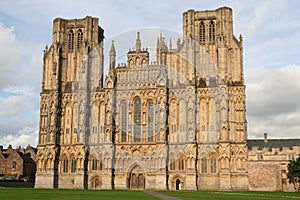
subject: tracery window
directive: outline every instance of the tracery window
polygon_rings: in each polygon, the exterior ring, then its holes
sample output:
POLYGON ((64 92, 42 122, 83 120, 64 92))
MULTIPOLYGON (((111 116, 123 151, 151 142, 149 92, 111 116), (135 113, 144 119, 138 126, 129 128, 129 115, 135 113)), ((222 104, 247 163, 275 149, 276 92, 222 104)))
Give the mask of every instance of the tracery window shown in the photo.
POLYGON ((153 141, 154 124, 154 105, 152 101, 151 100, 148 104, 148 141, 151 142, 153 141))
POLYGON ((120 122, 121 126, 121 140, 122 142, 126 142, 126 138, 127 126, 127 107, 126 102, 122 102, 121 105, 121 124, 120 122))
POLYGON ((78 49, 80 49, 82 45, 83 37, 83 33, 81 29, 79 29, 77 35, 77 43, 78 49))
POLYGON ((200 24, 199 34, 200 38, 199 37, 200 41, 201 42, 205 42, 205 25, 203 21, 201 21, 200 24))
POLYGON ((215 23, 212 21, 210 21, 209 30, 209 40, 210 42, 214 42, 215 40, 215 23))
POLYGON ((134 142, 140 142, 141 136, 141 101, 139 97, 137 97, 136 99, 135 97, 134 104, 134 142))
POLYGON ((74 34, 73 30, 70 30, 68 34, 68 48, 71 52, 74 48, 74 34))

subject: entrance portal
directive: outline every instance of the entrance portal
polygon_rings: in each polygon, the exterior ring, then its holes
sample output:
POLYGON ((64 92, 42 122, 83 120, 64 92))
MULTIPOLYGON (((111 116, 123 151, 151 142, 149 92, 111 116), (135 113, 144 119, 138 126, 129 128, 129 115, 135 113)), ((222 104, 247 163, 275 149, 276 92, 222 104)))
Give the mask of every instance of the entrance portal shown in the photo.
POLYGON ((176 181, 176 190, 180 190, 180 180, 178 178, 176 181))
POLYGON ((139 166, 135 166, 132 170, 130 174, 129 175, 129 189, 136 190, 144 190, 145 188, 145 179, 143 174, 139 166))

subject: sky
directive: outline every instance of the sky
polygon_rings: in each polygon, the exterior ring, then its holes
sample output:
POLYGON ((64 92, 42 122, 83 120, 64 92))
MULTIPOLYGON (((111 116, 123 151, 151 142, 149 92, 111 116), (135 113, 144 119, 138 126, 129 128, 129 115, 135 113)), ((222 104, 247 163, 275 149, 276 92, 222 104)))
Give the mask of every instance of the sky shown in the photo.
MULTIPOLYGON (((7 147, 9 143, 15 147, 20 146, 37 145, 39 117, 39 108, 41 81, 42 57, 46 44, 51 45, 52 35, 52 22, 56 17, 69 18, 82 18, 88 15, 98 17, 100 26, 104 28, 106 41, 125 32, 152 27, 170 30, 176 32, 182 32, 182 13, 190 9, 199 10, 213 10, 223 6, 227 6, 233 8, 233 19, 234 33, 237 38, 242 33, 244 44, 244 65, 246 89, 246 101, 248 128, 248 138, 262 138, 265 131, 270 138, 300 138, 300 44, 300 16, 298 12, 300 1, 288 0, 252 0, 248 1, 240 0, 233 1, 207 0, 150 0, 146 1, 136 0, 116 0, 112 1, 106 0, 88 0, 84 1, 70 0, 53 0, 49 1, 31 0, 8 1, 0 0, 0 136, 0 145, 7 147)), ((116 44, 117 53, 120 44, 116 44)), ((108 52, 107 48, 103 50, 108 52)))

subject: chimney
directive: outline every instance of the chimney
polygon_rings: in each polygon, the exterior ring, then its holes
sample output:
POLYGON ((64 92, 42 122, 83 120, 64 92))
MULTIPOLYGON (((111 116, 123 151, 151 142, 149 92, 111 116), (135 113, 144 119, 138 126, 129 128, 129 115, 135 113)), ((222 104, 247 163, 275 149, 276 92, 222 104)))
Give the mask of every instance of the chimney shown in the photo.
POLYGON ((268 142, 267 133, 264 133, 264 142, 268 142))

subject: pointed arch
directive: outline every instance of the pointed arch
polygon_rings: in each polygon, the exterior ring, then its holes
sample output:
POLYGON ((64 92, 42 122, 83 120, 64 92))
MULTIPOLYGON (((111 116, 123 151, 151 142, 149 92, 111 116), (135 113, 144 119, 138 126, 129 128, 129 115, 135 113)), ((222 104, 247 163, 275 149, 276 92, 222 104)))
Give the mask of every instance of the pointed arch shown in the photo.
POLYGON ((214 21, 210 21, 209 28, 209 41, 211 42, 215 42, 215 25, 214 21))
POLYGON ((127 140, 127 115, 128 117, 127 110, 127 105, 126 101, 122 101, 120 105, 120 116, 121 138, 121 142, 126 142, 127 140))
POLYGON ((82 29, 78 29, 77 34, 77 45, 78 49, 80 49, 82 45, 83 41, 83 33, 82 29))
POLYGON ((200 22, 199 33, 199 39, 200 43, 206 42, 205 41, 205 25, 204 21, 202 21, 200 22))
POLYGON ((68 47, 69 51, 73 51, 74 49, 74 34, 73 30, 69 30, 68 35, 68 47))
POLYGON ((148 126, 148 142, 153 142, 153 137, 155 128, 154 127, 155 120, 154 118, 155 114, 155 110, 154 103, 152 100, 149 100, 147 106, 147 111, 148 115, 147 119, 148 123, 147 122, 148 126))
POLYGON ((134 142, 140 142, 141 140, 141 98, 139 97, 135 97, 133 103, 134 101, 133 109, 134 113, 133 117, 135 118, 133 120, 134 122, 133 127, 134 125, 133 131, 134 129, 134 142))

